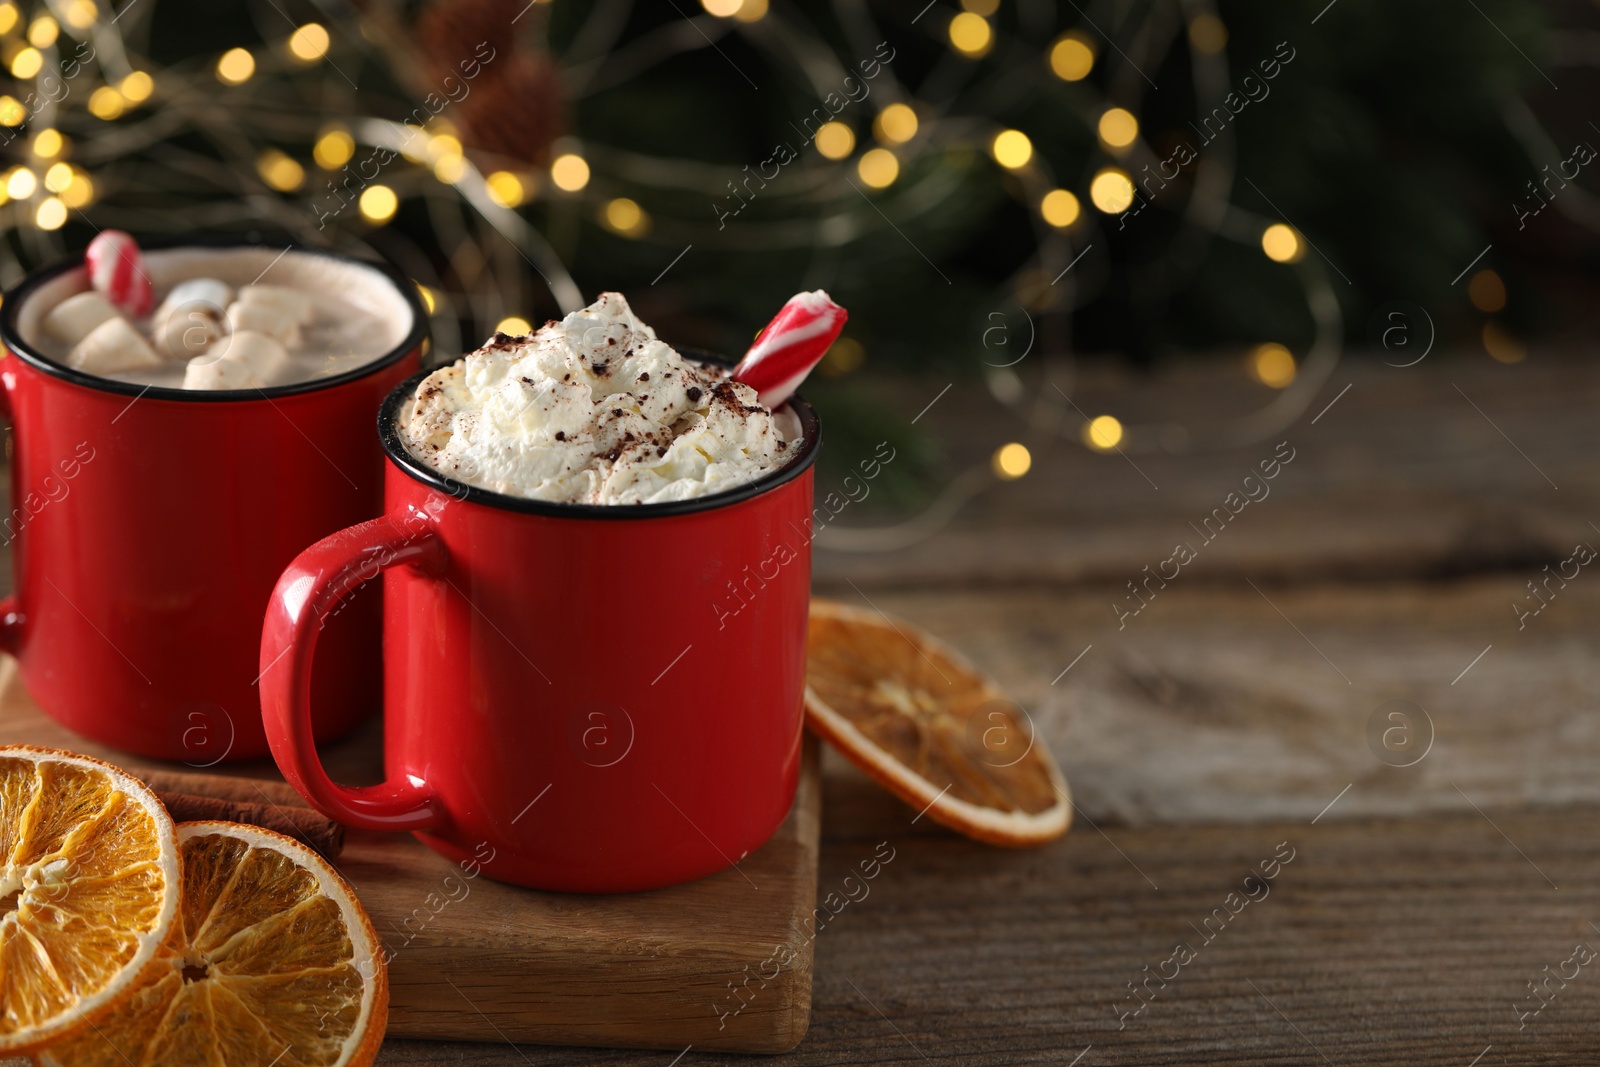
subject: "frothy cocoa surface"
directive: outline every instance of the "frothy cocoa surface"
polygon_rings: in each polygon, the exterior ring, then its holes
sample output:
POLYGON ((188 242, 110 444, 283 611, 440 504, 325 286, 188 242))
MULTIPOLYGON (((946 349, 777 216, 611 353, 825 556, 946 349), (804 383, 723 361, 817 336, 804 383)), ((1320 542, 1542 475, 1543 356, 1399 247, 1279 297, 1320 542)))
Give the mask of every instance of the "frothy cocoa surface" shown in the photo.
POLYGON ((798 452, 799 423, 787 410, 776 417, 749 387, 730 379, 727 369, 688 359, 663 342, 633 312, 621 294, 605 293, 593 304, 522 338, 497 334, 481 348, 422 380, 411 402, 400 409, 397 430, 414 457, 450 477, 483 488, 532 499, 583 504, 626 504, 674 501, 736 489, 783 465, 798 452))

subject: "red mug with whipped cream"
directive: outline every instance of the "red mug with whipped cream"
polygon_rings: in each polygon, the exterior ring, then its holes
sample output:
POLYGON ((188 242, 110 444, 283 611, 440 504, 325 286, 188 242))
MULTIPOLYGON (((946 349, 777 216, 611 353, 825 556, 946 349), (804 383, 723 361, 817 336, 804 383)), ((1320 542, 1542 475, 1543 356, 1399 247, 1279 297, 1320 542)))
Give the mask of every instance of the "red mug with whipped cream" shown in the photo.
POLYGON ((799 773, 809 588, 813 471, 821 430, 810 405, 794 396, 772 411, 724 366, 670 349, 614 293, 521 339, 498 335, 478 353, 398 385, 380 410, 378 430, 387 458, 384 516, 323 539, 285 570, 267 611, 260 652, 263 714, 274 756, 287 779, 324 813, 356 828, 410 831, 451 859, 472 859, 497 880, 559 891, 623 892, 683 882, 735 864, 765 841, 788 814, 799 773), (313 661, 323 626, 345 599, 381 573, 384 596, 385 782, 360 787, 334 783, 320 764, 313 740, 313 661))

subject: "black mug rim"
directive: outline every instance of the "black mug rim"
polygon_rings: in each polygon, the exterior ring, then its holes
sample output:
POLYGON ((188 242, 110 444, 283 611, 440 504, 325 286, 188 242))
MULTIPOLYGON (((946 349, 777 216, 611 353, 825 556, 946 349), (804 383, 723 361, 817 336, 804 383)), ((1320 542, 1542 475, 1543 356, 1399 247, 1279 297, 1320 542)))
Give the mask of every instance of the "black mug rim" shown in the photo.
POLYGON ((202 390, 137 384, 106 378, 70 368, 43 355, 21 338, 18 320, 23 303, 41 287, 65 273, 85 267, 85 258, 81 252, 33 272, 4 294, 0 310, 0 341, 6 349, 36 369, 73 384, 120 395, 196 403, 271 400, 348 384, 392 366, 423 344, 429 333, 428 313, 421 300, 416 284, 385 258, 367 259, 329 249, 310 247, 288 240, 271 240, 263 236, 201 235, 186 237, 137 238, 141 249, 156 251, 183 248, 224 249, 241 248, 275 248, 283 245, 283 251, 317 255, 377 271, 394 285, 412 314, 412 327, 399 344, 379 358, 338 375, 265 388, 218 390, 202 390))
MULTIPOLYGON (((815 464, 821 440, 821 423, 812 405, 796 393, 786 401, 802 424, 801 450, 784 465, 738 488, 683 500, 656 503, 603 505, 556 502, 515 496, 476 486, 450 477, 426 465, 411 454, 400 437, 397 417, 400 406, 411 398, 421 381, 440 367, 424 369, 395 386, 380 406, 377 427, 381 443, 389 462, 412 479, 457 499, 503 510, 548 517, 616 520, 670 517, 707 511, 749 500, 794 480, 815 464)), ((727 358, 697 349, 680 347, 675 350, 693 360, 731 368, 732 364, 727 358)))

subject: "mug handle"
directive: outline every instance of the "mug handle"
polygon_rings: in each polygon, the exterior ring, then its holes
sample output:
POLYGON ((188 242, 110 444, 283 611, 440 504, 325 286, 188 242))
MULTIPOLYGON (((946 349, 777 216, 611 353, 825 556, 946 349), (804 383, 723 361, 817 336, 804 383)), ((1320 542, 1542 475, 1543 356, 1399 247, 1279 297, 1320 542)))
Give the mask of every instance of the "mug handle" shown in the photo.
POLYGON ((314 650, 321 629, 332 610, 351 592, 389 567, 410 563, 432 571, 443 568, 444 546, 421 512, 410 514, 414 524, 403 525, 383 516, 334 533, 299 554, 280 576, 267 607, 262 636, 259 679, 264 726, 274 758, 285 777, 313 806, 340 823, 356 828, 386 831, 424 831, 439 828, 445 821, 443 810, 427 783, 413 774, 362 788, 338 785, 329 778, 316 750, 311 721, 310 682, 314 650))

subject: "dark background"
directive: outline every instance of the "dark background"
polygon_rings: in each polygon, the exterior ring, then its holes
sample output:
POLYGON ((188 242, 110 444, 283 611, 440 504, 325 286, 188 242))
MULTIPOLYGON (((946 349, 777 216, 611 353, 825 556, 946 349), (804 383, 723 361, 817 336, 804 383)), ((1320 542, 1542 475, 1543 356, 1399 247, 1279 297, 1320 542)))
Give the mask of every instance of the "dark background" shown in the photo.
MULTIPOLYGON (((105 225, 143 232, 282 230, 307 243, 376 247, 432 290, 438 357, 468 350, 510 315, 534 324, 561 312, 530 242, 545 241, 585 296, 618 288, 667 339, 736 354, 790 293, 821 286, 852 311, 846 335, 809 389, 844 440, 893 436, 909 449, 886 494, 911 502, 939 466, 936 448, 874 400, 874 374, 988 375, 997 336, 1028 331, 1038 355, 995 395, 1041 388, 1038 371, 1082 352, 1153 369, 1190 358, 1238 358, 1263 341, 1283 344, 1300 360, 1319 337, 1307 304, 1319 291, 1337 301, 1334 345, 1373 359, 1385 308, 1425 312, 1440 348, 1521 360, 1531 345, 1576 345, 1593 320, 1600 212, 1589 167, 1544 203, 1531 187, 1581 142, 1600 146, 1594 67, 1600 60, 1600 15, 1593 4, 1426 0, 1398 5, 1339 0, 1325 8, 1264 2, 1087 4, 967 0, 988 21, 994 41, 983 57, 962 56, 947 36, 957 3, 775 0, 757 21, 715 17, 690 0, 657 3, 487 0, 402 4, 140 0, 89 33, 65 28, 44 57, 48 74, 81 37, 97 47, 63 103, 12 131, 11 164, 33 166, 28 139, 49 126, 69 135, 68 161, 93 177, 95 200, 46 233, 32 219, 45 190, 7 205, 2 281, 82 245, 105 225), (517 209, 537 235, 520 244, 495 229, 427 162, 394 161, 379 178, 400 196, 399 212, 378 225, 351 209, 317 225, 339 172, 315 165, 310 146, 331 127, 352 130, 364 158, 363 122, 404 119, 483 41, 496 51, 463 99, 427 129, 457 135, 477 173, 513 172, 532 194, 517 209), (795 124, 882 41, 894 52, 868 97, 841 110, 857 141, 848 159, 828 161, 797 138, 795 124), (1090 206, 1092 175, 1118 163, 1136 174, 1186 142, 1200 153, 1138 216, 1121 219, 1090 206), (868 190, 855 172, 879 108, 896 100, 916 107, 921 125, 888 189, 868 190), (1288 49, 1295 56, 1212 144, 1190 126, 1263 61, 1288 49), (85 109, 90 92, 136 68, 155 75, 156 93, 109 121, 85 109), (786 141, 800 156, 724 226, 730 186, 786 141), (1067 31, 1082 34, 1097 51, 1089 77, 1069 83, 1050 72, 1050 45, 1067 31), (1139 116, 1141 141, 1120 161, 1096 140, 1097 116, 1114 104, 1139 116), (1289 221, 1309 243, 1297 264, 1272 263, 1258 244, 1263 226, 1289 221), (1025 131, 1036 151, 1028 167, 1011 172, 989 157, 989 138, 1005 127, 1025 131), (584 155, 593 176, 580 192, 554 190, 546 167, 565 151, 584 155), (326 25, 331 45, 321 61, 295 62, 284 43, 306 21, 326 25), (1038 199, 1051 186, 1077 194, 1083 214, 1062 230, 1041 221, 1038 199), (225 87, 213 74, 218 55, 243 45, 258 63, 247 83, 225 87), (295 188, 272 189, 260 172, 265 152, 282 152, 305 168, 295 188), (643 208, 648 224, 626 235, 605 224, 607 204, 624 196, 643 208), (1214 167, 1221 218, 1195 210, 1200 170, 1214 167), (1505 291, 1473 302, 1468 286, 1487 269, 1505 291), (1220 52, 1195 36, 1197 18, 1226 28, 1220 52)), ((25 9, 0 46, 10 66, 40 10, 25 9)), ((3 90, 22 99, 32 83, 13 78, 3 90)))

